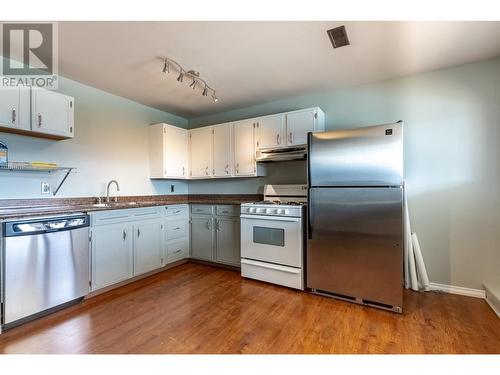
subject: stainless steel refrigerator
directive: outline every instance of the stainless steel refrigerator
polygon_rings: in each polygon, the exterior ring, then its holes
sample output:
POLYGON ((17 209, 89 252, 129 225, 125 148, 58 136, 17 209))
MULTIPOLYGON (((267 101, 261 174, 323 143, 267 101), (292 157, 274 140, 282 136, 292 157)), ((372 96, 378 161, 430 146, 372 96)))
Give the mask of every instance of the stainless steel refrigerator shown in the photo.
POLYGON ((316 293, 402 313, 403 299, 403 134, 402 121, 397 123, 326 132, 308 133, 308 187, 307 280, 307 287, 316 293))

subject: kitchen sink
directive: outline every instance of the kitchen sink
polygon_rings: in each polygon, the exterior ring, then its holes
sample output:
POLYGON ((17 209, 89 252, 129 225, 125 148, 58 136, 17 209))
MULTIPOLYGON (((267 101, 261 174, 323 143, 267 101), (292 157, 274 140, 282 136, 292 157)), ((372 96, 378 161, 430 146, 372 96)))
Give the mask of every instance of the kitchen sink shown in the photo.
POLYGON ((107 203, 103 203, 93 204, 93 207, 99 208, 116 207, 121 207, 134 206, 140 204, 137 202, 111 202, 107 203))

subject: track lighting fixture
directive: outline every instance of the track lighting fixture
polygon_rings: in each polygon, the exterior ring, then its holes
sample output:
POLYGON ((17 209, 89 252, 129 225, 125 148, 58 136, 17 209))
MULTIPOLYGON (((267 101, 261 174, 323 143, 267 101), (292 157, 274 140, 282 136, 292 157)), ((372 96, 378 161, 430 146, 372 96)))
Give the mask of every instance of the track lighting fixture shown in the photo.
POLYGON ((202 88, 203 86, 202 96, 208 96, 210 90, 212 93, 211 95, 214 103, 218 101, 215 90, 209 86, 205 80, 200 77, 200 73, 196 71, 192 70, 185 70, 180 64, 173 60, 167 57, 163 57, 162 59, 164 62, 162 72, 166 74, 170 73, 171 67, 172 67, 179 72, 177 79, 178 82, 182 83, 185 77, 193 80, 189 85, 194 91, 199 84, 202 88))

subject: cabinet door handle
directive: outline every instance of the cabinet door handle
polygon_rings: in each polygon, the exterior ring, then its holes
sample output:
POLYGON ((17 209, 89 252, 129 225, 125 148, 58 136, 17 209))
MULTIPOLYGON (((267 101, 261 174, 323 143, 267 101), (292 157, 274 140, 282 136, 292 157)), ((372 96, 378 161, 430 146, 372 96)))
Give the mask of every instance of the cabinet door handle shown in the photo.
POLYGON ((277 141, 277 145, 280 145, 280 134, 278 133, 276 137, 277 141))
POLYGON ((42 116, 39 112, 38 114, 38 127, 41 127, 42 125, 42 116))
POLYGON ((140 234, 140 230, 141 229, 137 228, 137 235, 139 238, 140 234))
POLYGON ((14 107, 12 110, 12 123, 15 124, 16 122, 16 110, 14 107))
POLYGON ((289 142, 292 143, 293 143, 293 134, 291 131, 289 134, 289 142))
POLYGON ((229 174, 229 164, 226 164, 225 171, 226 174, 229 174))
POLYGON ((208 175, 209 175, 209 168, 210 167, 206 166, 206 170, 205 174, 208 175))
POLYGON ((207 220, 207 229, 210 230, 212 229, 211 223, 211 219, 209 220, 207 220))
POLYGON ((126 240, 126 237, 127 235, 125 230, 123 230, 123 240, 126 240))
POLYGON ((235 167, 235 170, 238 175, 239 172, 239 163, 237 163, 235 167))
POLYGON ((218 219, 215 220, 216 226, 216 230, 219 231, 220 231, 220 223, 218 219))
POLYGON ((182 174, 184 177, 185 173, 185 168, 183 165, 182 170, 182 174))

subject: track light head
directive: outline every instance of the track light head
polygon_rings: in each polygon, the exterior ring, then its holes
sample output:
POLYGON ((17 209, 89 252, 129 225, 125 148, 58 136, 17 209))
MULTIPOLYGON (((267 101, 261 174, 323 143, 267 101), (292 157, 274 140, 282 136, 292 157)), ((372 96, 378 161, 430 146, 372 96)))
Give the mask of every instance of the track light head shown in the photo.
POLYGON ((218 102, 218 99, 215 93, 215 90, 212 95, 212 98, 214 102, 218 102))
POLYGON ((167 60, 165 60, 164 66, 162 71, 166 74, 166 73, 170 73, 170 66, 167 60))
POLYGON ((206 85, 205 85, 202 95, 205 96, 209 95, 208 94, 208 90, 206 85))
POLYGON ((194 78, 192 82, 189 86, 190 87, 194 90, 197 84, 197 82, 194 78))
POLYGON ((182 83, 183 81, 184 76, 184 72, 182 71, 181 71, 177 79, 177 81, 182 83))

